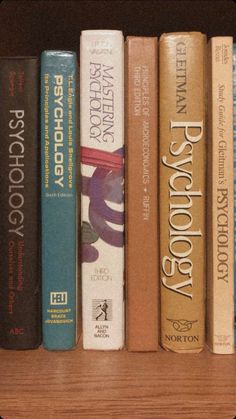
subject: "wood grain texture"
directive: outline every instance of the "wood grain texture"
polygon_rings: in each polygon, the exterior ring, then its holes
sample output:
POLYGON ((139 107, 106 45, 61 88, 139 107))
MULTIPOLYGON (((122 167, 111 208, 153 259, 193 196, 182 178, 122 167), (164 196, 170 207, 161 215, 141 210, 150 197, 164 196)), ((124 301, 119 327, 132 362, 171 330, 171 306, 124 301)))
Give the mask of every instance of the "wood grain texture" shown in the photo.
POLYGON ((1 369, 0 398, 0 414, 4 419, 27 418, 86 418, 90 417, 121 418, 152 418, 165 419, 173 417, 195 419, 215 418, 226 419, 233 418, 236 414, 236 360, 235 355, 227 356, 218 356, 205 352, 194 355, 182 355, 160 351, 156 353, 101 352, 75 350, 70 352, 50 352, 40 349, 33 351, 0 351, 1 369))

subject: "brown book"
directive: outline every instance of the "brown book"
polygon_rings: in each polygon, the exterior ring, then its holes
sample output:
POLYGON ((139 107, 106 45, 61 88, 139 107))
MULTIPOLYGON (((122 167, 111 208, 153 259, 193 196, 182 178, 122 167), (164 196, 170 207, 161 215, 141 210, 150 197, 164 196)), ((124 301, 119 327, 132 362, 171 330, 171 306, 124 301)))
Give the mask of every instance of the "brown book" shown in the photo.
POLYGON ((215 37, 210 40, 208 47, 209 88, 208 97, 209 132, 208 151, 208 210, 207 214, 208 240, 208 276, 207 299, 207 344, 214 353, 223 354, 234 353, 234 252, 233 248, 234 234, 234 199, 233 182, 234 178, 233 161, 233 68, 232 64, 233 42, 233 37, 215 37))
POLYGON ((126 43, 126 154, 126 269, 127 291, 127 349, 131 351, 155 351, 158 347, 158 259, 157 218, 158 211, 157 206, 157 37, 128 37, 126 43))
POLYGON ((206 144, 205 121, 205 61, 206 39, 203 34, 195 32, 163 34, 160 40, 160 231, 161 297, 161 343, 165 349, 177 352, 200 352, 204 346, 205 282, 206 265, 205 254, 205 163, 206 157, 205 148, 206 144))

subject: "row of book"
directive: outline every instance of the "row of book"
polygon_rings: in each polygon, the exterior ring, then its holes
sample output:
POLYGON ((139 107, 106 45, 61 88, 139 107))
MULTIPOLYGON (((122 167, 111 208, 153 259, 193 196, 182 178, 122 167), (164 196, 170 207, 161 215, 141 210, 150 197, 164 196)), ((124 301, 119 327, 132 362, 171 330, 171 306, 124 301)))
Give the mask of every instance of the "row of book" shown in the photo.
POLYGON ((133 351, 157 351, 159 343, 166 349, 177 352, 200 352, 206 343, 214 353, 234 353, 234 267, 233 66, 233 37, 217 37, 207 41, 206 36, 197 32, 162 34, 159 43, 157 37, 127 37, 125 44, 122 32, 113 30, 88 30, 82 32, 80 46, 80 81, 78 76, 76 52, 66 51, 43 51, 40 63, 37 57, 0 57, 0 85, 1 99, 0 128, 1 136, 0 159, 0 347, 15 349, 37 348, 41 343, 48 350, 67 350, 76 346, 81 323, 84 349, 127 349, 133 351), (82 282, 82 317, 80 313, 80 270, 82 282))

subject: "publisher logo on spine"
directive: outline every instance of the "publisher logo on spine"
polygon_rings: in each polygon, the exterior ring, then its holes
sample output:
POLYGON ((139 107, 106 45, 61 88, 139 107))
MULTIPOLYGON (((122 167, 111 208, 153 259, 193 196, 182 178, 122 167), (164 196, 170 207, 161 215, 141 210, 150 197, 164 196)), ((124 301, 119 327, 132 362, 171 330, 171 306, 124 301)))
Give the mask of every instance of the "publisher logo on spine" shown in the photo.
POLYGON ((92 320, 95 321, 111 321, 112 319, 112 300, 110 299, 96 299, 92 300, 92 320))
POLYGON ((66 292, 50 292, 50 304, 53 305, 67 305, 68 301, 68 293, 66 292))
POLYGON ((170 319, 166 319, 170 322, 172 322, 173 327, 176 331, 181 332, 187 332, 191 330, 193 325, 193 324, 197 322, 197 320, 190 320, 182 319, 178 320, 170 319))

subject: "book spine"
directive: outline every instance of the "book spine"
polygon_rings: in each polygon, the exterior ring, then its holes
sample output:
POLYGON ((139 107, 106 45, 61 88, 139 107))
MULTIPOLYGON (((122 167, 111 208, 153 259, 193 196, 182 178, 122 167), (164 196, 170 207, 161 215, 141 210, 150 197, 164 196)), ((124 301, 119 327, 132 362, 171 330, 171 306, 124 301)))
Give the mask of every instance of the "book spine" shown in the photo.
POLYGON ((123 58, 123 34, 119 31, 112 31, 94 30, 82 32, 81 39, 81 127, 82 193, 81 205, 82 221, 82 287, 83 345, 85 349, 122 349, 124 342, 124 304, 123 300, 124 262, 124 214, 123 183, 124 179, 123 166, 124 141, 123 112, 124 79, 123 58))
POLYGON ((157 74, 157 37, 127 37, 125 52, 126 62, 126 139, 127 143, 126 152, 126 185, 125 189, 126 199, 126 269, 127 308, 126 313, 127 349, 131 351, 156 351, 158 347, 158 278, 159 274, 158 259, 158 234, 157 181, 158 168, 157 163, 157 74))
POLYGON ((208 256, 207 317, 207 344, 214 353, 223 354, 229 354, 234 352, 234 264, 233 235, 234 223, 233 218, 234 214, 233 187, 233 82, 232 74, 233 70, 232 64, 233 44, 232 37, 215 37, 210 40, 209 47, 208 61, 209 75, 208 91, 209 103, 208 109, 209 115, 209 133, 208 156, 210 160, 208 168, 208 192, 209 200, 207 224, 208 228, 208 246, 210 250, 208 256))
POLYGON ((206 270, 205 249, 205 150, 206 143, 205 126, 205 36, 199 32, 164 34, 160 40, 160 191, 160 244, 161 266, 161 343, 165 349, 177 352, 198 352, 203 349, 205 332, 204 328, 205 318, 205 274, 206 270))
POLYGON ((39 181, 39 121, 38 117, 39 103, 38 91, 39 85, 39 66, 37 58, 0 58, 0 90, 2 106, 0 116, 1 143, 0 150, 0 194, 1 198, 0 217, 0 320, 0 347, 12 349, 30 349, 38 347, 41 343, 40 288, 39 239, 39 197, 38 193, 39 181))
POLYGON ((60 51, 46 51, 42 53, 41 68, 41 191, 42 213, 42 271, 43 305, 43 344, 46 349, 53 350, 65 350, 73 348, 76 344, 77 336, 77 248, 76 177, 76 94, 77 72, 76 54, 72 52, 60 51))
POLYGON ((233 130, 234 152, 234 344, 236 344, 236 44, 233 44, 233 130))

